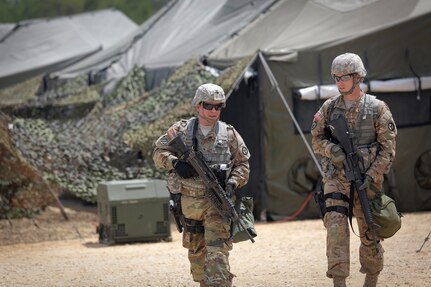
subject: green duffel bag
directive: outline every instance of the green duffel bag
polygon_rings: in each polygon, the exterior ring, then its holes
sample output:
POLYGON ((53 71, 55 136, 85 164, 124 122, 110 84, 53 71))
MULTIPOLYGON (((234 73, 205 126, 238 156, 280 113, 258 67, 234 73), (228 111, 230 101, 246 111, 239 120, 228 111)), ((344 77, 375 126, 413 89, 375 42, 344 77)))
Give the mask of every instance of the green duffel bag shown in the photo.
POLYGON ((376 230, 376 235, 380 238, 389 238, 393 236, 401 227, 401 219, 402 215, 397 210, 394 200, 388 196, 384 194, 380 195, 382 196, 378 196, 370 202, 370 206, 372 217, 375 223, 381 227, 376 230))
POLYGON ((238 214, 239 218, 238 220, 242 223, 242 226, 237 222, 233 222, 233 229, 232 233, 233 237, 233 242, 236 243, 244 241, 250 240, 250 238, 245 230, 246 229, 253 239, 257 234, 254 225, 254 217, 252 212, 253 208, 253 197, 239 197, 235 202, 235 208, 238 214), (245 229, 241 227, 244 226, 245 229))

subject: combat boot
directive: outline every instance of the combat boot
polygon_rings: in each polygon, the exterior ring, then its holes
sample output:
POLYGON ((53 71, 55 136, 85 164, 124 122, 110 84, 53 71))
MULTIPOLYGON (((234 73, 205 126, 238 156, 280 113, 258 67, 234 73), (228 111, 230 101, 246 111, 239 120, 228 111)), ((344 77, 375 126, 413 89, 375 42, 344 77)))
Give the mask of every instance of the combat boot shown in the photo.
POLYGON ((363 287, 376 287, 378 279, 378 273, 376 274, 366 274, 364 283, 363 287))
POLYGON ((346 287, 346 282, 345 277, 333 277, 333 281, 334 287, 346 287))

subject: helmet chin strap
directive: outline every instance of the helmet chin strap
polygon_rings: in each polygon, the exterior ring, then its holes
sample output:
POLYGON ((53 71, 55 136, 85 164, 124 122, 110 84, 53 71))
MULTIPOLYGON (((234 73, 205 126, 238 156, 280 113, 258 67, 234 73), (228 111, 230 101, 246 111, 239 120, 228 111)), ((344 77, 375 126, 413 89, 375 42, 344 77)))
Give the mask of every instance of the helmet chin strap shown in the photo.
POLYGON ((358 85, 359 81, 354 80, 353 83, 352 87, 347 92, 343 92, 339 90, 340 93, 344 96, 346 96, 352 94, 356 86, 358 85))
MULTIPOLYGON (((206 116, 202 113, 199 113, 199 118, 201 118, 207 122, 208 123, 210 123, 214 121, 214 120, 206 116)), ((218 120, 213 123, 214 125, 218 120)))

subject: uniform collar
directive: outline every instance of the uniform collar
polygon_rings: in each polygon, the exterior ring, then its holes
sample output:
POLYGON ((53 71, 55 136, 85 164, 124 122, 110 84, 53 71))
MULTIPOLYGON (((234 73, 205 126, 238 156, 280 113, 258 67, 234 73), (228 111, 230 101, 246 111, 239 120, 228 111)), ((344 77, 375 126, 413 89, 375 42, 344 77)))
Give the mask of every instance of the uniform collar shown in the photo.
MULTIPOLYGON (((337 100, 336 99, 335 107, 340 109, 347 110, 344 98, 341 94, 337 100)), ((358 100, 354 106, 355 107, 359 108, 363 105, 366 94, 366 93, 361 90, 362 95, 360 99, 358 100)))

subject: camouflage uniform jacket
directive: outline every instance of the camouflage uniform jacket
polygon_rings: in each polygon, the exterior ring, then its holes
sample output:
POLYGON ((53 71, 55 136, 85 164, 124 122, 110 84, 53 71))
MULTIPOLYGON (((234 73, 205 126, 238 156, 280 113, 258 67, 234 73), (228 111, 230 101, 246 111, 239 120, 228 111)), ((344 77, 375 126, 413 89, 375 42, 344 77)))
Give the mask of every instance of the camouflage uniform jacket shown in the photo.
MULTIPOLYGON (((195 179, 180 179, 181 185, 176 188, 171 186, 176 184, 173 184, 169 181, 176 181, 177 176, 173 169, 172 161, 177 158, 176 153, 169 148, 168 143, 174 137, 172 136, 180 133, 185 134, 189 123, 193 118, 187 120, 182 120, 171 126, 165 134, 160 137, 155 143, 155 147, 153 153, 153 159, 157 167, 165 169, 169 171, 168 176, 168 186, 173 193, 178 192, 184 193, 184 187, 190 190, 193 186, 192 181, 196 181, 196 188, 203 189, 195 179), (187 182, 190 184, 185 184, 187 182)), ((239 133, 230 125, 225 124, 227 128, 227 143, 231 156, 230 163, 231 167, 228 182, 233 184, 238 188, 242 187, 248 182, 250 170, 248 159, 251 157, 249 151, 239 133)), ((209 149, 214 146, 214 143, 217 137, 216 124, 205 137, 198 128, 196 134, 199 149, 209 149)), ((224 123, 220 121, 218 123, 224 123)), ((191 195, 195 194, 187 194, 191 195)))
POLYGON ((314 152, 322 156, 322 170, 327 178, 334 177, 339 171, 330 163, 331 149, 335 144, 326 138, 325 129, 334 112, 342 113, 345 115, 350 133, 354 136, 352 139, 356 150, 358 154, 362 159, 362 171, 371 177, 376 182, 383 182, 383 174, 388 172, 391 166, 395 156, 396 143, 395 139, 397 131, 392 115, 386 103, 370 95, 364 95, 358 102, 347 110, 343 97, 341 95, 326 100, 314 117, 311 131, 312 137, 312 144, 314 152), (374 134, 366 131, 361 123, 368 120, 372 130, 374 127, 374 134), (364 140, 360 138, 370 138, 371 142, 364 146, 364 140), (365 102, 371 103, 371 108, 367 109, 365 102))

